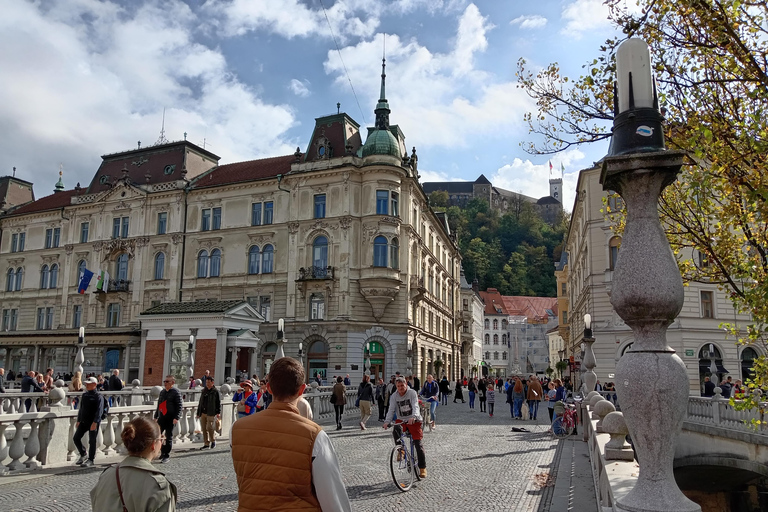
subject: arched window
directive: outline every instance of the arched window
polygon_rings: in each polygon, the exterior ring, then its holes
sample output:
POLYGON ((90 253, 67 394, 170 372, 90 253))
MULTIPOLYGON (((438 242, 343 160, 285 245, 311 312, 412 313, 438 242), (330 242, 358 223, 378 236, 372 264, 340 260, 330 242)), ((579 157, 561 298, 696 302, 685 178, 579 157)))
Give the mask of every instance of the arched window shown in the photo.
POLYGON ((7 272, 7 276, 6 291, 10 292, 14 290, 15 280, 15 271, 13 268, 9 268, 7 272))
POLYGON ((377 236, 374 240, 374 245, 373 266, 378 267, 387 267, 387 256, 388 242, 385 236, 377 236))
POLYGON ((498 321, 499 320, 495 319, 493 321, 493 328, 494 330, 498 330, 498 321))
POLYGON ((743 349, 740 357, 741 361, 741 376, 743 380, 750 379, 754 379, 755 375, 755 372, 753 368, 754 362, 758 357, 757 353, 752 347, 747 347, 743 349))
POLYGON ((325 270, 328 266, 328 239, 324 236, 318 236, 313 243, 313 266, 318 268, 316 270, 325 270))
POLYGON ((49 288, 53 289, 57 288, 57 285, 59 268, 58 264, 53 264, 50 269, 50 273, 49 288))
POLYGON ((485 358, 483 358, 487 361, 490 360, 490 352, 485 352, 485 358))
POLYGON ((485 344, 490 344, 490 336, 489 334, 485 334, 485 344))
POLYGON ((210 277, 216 277, 220 276, 221 262, 221 252, 218 248, 211 251, 210 260, 210 277))
POLYGON ((498 334, 494 334, 493 337, 493 343, 494 345, 498 345, 499 343, 499 338, 498 334))
POLYGON ((81 259, 78 263, 77 268, 77 274, 78 284, 83 275, 85 270, 86 270, 86 261, 81 259))
POLYGON ((197 278, 206 278, 208 275, 208 261, 209 259, 207 250, 201 250, 198 255, 198 267, 197 278))
POLYGON ((490 321, 489 319, 485 319, 484 324, 485 329, 489 329, 490 327, 490 321))
POLYGON ((507 329, 508 325, 508 321, 506 320, 502 320, 502 329, 507 329))
POLYGON ((258 274, 260 267, 260 250, 258 246, 254 245, 249 249, 248 258, 248 274, 258 274))
POLYGON ((262 273, 267 274, 273 272, 274 250, 272 245, 265 245, 262 255, 262 273))
POLYGON ((22 288, 22 284, 23 276, 24 272, 22 267, 18 267, 16 271, 15 288, 16 291, 20 291, 22 288))
POLYGON ((612 237, 609 242, 609 269, 614 270, 617 262, 621 241, 621 237, 612 237))
POLYGON ((50 274, 48 265, 44 265, 41 269, 41 273, 40 286, 41 289, 45 289, 49 287, 48 286, 50 274))
POLYGON ((499 352, 494 352, 493 357, 494 360, 498 360, 499 358, 499 352))
POLYGON ((502 353, 502 360, 507 360, 507 352, 505 351, 503 352, 502 353))
POLYGON ((399 242, 397 237, 394 237, 390 245, 390 264, 391 268, 395 269, 399 269, 399 242))
POLYGON ((117 279, 125 281, 128 277, 128 253, 122 253, 117 259, 117 279))
POLYGON ((502 344, 506 345, 507 343, 507 338, 506 334, 502 334, 502 344))
POLYGON ((154 273, 154 280, 162 280, 164 276, 164 267, 165 257, 164 253, 160 252, 155 256, 154 273))

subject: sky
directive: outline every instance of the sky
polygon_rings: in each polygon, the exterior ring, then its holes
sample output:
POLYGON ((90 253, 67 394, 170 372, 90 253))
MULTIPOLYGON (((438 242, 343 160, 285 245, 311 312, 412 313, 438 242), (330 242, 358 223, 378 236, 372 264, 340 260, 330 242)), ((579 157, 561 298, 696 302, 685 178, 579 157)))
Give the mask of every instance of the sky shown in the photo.
POLYGON ((408 148, 417 147, 421 181, 474 180, 482 173, 496 186, 535 197, 549 195, 550 161, 556 178, 564 168, 564 208, 572 211, 578 171, 603 157, 608 143, 598 143, 550 156, 530 155, 520 145, 534 139, 522 117, 536 105, 517 85, 516 62, 524 57, 533 71, 558 61, 564 74, 577 78, 584 64, 597 56, 600 44, 614 33, 601 0, 475 0, 132 0, 123 2, 106 0, 4 0, 0 28, 0 176, 13 174, 34 183, 36 198, 51 194, 61 169, 66 188, 89 183, 104 155, 157 143, 164 122, 164 137, 172 141, 187 138, 221 157, 220 164, 293 153, 298 146, 305 151, 317 117, 337 112, 336 103, 363 127, 373 125, 375 104, 379 94, 382 54, 386 54, 387 93, 391 123, 402 127, 408 148))

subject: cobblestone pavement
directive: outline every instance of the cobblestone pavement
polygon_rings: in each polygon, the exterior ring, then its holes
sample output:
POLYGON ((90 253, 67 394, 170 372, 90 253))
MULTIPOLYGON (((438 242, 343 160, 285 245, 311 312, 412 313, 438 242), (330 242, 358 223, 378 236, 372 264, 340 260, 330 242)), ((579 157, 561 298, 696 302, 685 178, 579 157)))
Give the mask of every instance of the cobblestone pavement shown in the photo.
MULTIPOLYGON (((374 417, 365 431, 361 431, 357 422, 350 418, 345 421, 345 429, 337 432, 332 425, 325 427, 337 450, 353 510, 362 512, 416 510, 423 512, 446 512, 471 510, 545 512, 549 510, 559 453, 558 444, 547 432, 545 410, 538 424, 511 420, 504 404, 500 404, 494 419, 479 411, 469 412, 468 404, 450 403, 437 409, 437 430, 425 433, 424 443, 427 454, 428 477, 404 494, 395 488, 389 472, 389 455, 393 443, 390 431, 384 431, 374 417), (532 432, 512 432, 511 427, 525 427, 532 432)), ((237 507, 237 486, 226 441, 212 451, 177 450, 169 463, 163 466, 170 480, 179 487, 178 509, 186 511, 235 511, 237 507)), ((50 469, 30 474, 27 480, 24 476, 0 477, 0 511, 73 511, 82 512, 90 510, 89 492, 104 467, 87 469, 50 469)))

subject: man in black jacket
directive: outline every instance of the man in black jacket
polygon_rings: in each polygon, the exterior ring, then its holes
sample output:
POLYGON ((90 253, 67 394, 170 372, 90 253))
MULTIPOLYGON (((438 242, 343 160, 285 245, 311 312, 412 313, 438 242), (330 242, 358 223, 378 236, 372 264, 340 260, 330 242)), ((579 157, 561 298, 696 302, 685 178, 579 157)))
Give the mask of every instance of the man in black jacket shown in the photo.
POLYGON ((80 401, 75 433, 73 437, 73 441, 80 455, 75 464, 85 467, 93 466, 94 462, 97 445, 97 437, 104 408, 104 397, 100 395, 96 389, 98 381, 93 377, 89 377, 84 382, 86 389, 80 401), (86 453, 81 441, 82 438, 87 431, 89 435, 89 445, 88 456, 86 459, 86 453))
POLYGON ((200 449, 215 448, 215 439, 214 422, 218 417, 220 420, 221 406, 219 392, 214 383, 213 377, 208 375, 205 382, 206 386, 201 395, 197 410, 197 417, 200 418, 204 441, 204 446, 200 449))
MULTIPOLYGON (((21 392, 28 392, 26 393, 36 392, 43 393, 44 389, 39 386, 35 378, 37 373, 34 371, 29 371, 26 376, 22 379, 21 384, 21 392)), ((25 404, 27 413, 30 409, 32 404, 32 399, 26 399, 25 404)))
MULTIPOLYGON (((123 384, 119 376, 119 369, 114 369, 111 376, 109 377, 107 385, 107 391, 123 391, 123 384)), ((120 397, 116 395, 115 402, 118 406, 120 403, 120 397)), ((112 397, 110 397, 110 407, 113 403, 112 397)))
POLYGON ((162 431, 165 437, 165 441, 162 447, 161 452, 160 462, 165 463, 169 461, 170 457, 170 452, 172 447, 173 429, 181 418, 182 407, 182 398, 180 392, 175 386, 175 377, 172 375, 167 375, 163 381, 165 389, 161 391, 158 402, 158 406, 154 416, 162 431))
POLYGON ((5 372, 4 368, 0 368, 0 393, 4 393, 6 392, 4 384, 5 375, 4 377, 5 372))

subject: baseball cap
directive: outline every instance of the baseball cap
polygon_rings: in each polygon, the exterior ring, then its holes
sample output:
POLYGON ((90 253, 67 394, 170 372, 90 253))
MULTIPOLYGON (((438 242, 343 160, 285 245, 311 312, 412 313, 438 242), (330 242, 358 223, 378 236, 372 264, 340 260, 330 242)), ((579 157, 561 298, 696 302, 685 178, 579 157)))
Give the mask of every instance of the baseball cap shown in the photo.
POLYGON ((94 377, 89 377, 85 379, 84 383, 87 384, 97 384, 98 382, 96 378, 94 377))

